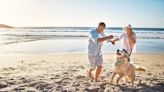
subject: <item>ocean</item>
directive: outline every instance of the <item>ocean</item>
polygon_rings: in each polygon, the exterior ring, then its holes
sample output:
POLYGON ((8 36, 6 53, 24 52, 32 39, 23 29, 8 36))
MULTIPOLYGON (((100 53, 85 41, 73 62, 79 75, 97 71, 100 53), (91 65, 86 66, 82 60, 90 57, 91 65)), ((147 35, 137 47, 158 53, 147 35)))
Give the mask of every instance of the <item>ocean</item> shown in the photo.
MULTIPOLYGON (((95 28, 93 27, 17 27, 19 28, 5 29, 0 29, 0 53, 31 53, 36 54, 55 53, 76 52, 86 52, 87 54, 88 38, 88 32, 95 28)), ((133 30, 136 34, 137 38, 136 47, 136 53, 164 53, 164 28, 133 28, 133 30)), ((112 53, 116 51, 116 49, 120 48, 120 42, 117 42, 114 46, 110 43, 106 42, 104 42, 103 48, 103 52, 112 53)), ((122 28, 116 27, 114 28, 106 28, 105 32, 107 36, 108 35, 114 35, 114 38, 118 37, 122 32, 122 28)))

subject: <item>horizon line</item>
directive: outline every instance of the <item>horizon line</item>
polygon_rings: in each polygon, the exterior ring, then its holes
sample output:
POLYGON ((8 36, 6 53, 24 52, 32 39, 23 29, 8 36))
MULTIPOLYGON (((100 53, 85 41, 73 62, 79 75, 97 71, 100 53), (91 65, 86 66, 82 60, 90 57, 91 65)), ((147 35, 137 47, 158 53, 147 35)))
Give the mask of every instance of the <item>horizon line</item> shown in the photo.
MULTIPOLYGON (((16 28, 94 28, 97 26, 16 26, 18 27, 13 27, 16 28)), ((149 28, 154 29, 164 29, 164 27, 131 27, 135 29, 136 28, 148 28, 151 29, 149 28)), ((122 28, 124 27, 116 26, 110 26, 112 27, 107 26, 106 28, 122 28)))

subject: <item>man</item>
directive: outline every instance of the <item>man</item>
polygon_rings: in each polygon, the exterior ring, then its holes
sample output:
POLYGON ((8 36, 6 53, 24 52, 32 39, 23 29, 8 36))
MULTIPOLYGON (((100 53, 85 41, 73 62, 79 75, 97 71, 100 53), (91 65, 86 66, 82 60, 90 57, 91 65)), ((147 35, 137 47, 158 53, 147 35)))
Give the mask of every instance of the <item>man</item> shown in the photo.
POLYGON ((103 22, 101 22, 99 23, 97 28, 91 31, 90 31, 89 35, 89 39, 88 52, 88 56, 90 63, 91 66, 89 70, 88 69, 88 74, 92 81, 93 79, 94 81, 94 78, 96 82, 100 81, 98 79, 99 75, 101 72, 103 62, 102 53, 101 49, 104 41, 112 39, 113 37, 112 35, 108 36, 105 36, 104 31, 106 27, 105 23, 103 22), (95 78, 93 77, 92 73, 93 69, 94 71, 96 67, 97 68, 96 71, 95 78))

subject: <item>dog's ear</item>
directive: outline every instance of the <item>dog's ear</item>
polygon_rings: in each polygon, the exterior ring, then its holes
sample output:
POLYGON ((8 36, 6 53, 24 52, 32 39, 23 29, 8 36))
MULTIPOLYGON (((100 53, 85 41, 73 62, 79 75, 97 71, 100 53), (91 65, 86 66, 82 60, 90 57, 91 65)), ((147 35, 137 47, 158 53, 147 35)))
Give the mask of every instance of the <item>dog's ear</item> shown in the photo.
POLYGON ((130 56, 126 50, 124 49, 122 50, 129 59, 130 56))
POLYGON ((126 53, 127 54, 129 53, 124 49, 122 51, 126 53))

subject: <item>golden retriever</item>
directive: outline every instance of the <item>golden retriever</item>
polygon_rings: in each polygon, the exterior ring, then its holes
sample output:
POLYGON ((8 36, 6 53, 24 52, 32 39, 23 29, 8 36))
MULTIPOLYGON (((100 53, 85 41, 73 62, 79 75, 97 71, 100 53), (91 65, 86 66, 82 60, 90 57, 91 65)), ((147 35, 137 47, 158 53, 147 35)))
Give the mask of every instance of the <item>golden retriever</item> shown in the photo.
POLYGON ((119 75, 116 79, 115 83, 118 84, 121 78, 122 79, 124 77, 126 82, 129 82, 133 84, 133 82, 135 79, 135 68, 132 64, 128 62, 130 57, 129 57, 128 53, 124 50, 117 50, 116 57, 117 61, 116 59, 114 71, 112 75, 112 77, 110 83, 113 83, 114 80, 116 75, 119 75))

